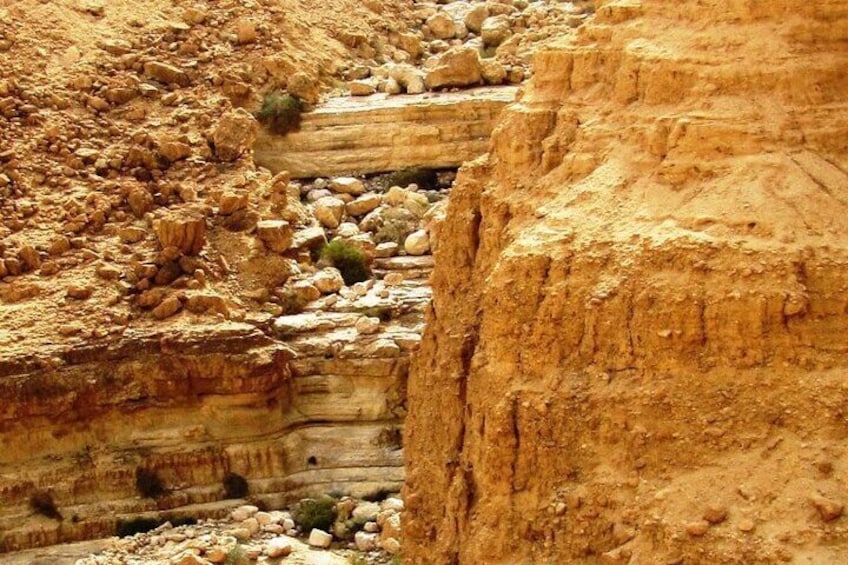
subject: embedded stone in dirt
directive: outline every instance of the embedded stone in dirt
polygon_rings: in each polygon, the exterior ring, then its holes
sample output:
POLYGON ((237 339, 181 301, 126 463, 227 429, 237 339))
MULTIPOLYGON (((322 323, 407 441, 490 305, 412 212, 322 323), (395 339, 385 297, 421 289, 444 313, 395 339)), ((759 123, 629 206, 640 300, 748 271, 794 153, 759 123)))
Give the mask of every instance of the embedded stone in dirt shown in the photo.
POLYGON ((175 247, 183 253, 190 255, 195 255, 200 252, 205 243, 206 223, 205 215, 196 210, 185 209, 166 212, 163 216, 154 221, 154 230, 162 248, 175 247))

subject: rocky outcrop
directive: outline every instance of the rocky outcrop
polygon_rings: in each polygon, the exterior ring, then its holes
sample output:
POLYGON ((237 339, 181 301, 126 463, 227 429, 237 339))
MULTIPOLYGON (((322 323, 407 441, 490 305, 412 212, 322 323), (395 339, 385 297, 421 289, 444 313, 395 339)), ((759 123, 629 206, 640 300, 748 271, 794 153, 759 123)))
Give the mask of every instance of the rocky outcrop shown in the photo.
POLYGON ((295 178, 354 173, 359 174, 392 171, 413 167, 444 168, 455 167, 486 152, 494 124, 500 112, 514 97, 516 91, 514 87, 476 89, 464 92, 395 97, 335 98, 313 112, 303 114, 300 131, 278 137, 263 129, 254 146, 256 163, 275 172, 286 170, 295 178))
POLYGON ((840 562, 848 553, 843 516, 835 510, 845 503, 845 437, 848 253, 844 237, 848 230, 848 104, 848 58, 844 42, 848 16, 841 2, 680 2, 619 0, 597 2, 595 21, 581 28, 576 40, 554 44, 536 54, 533 81, 499 121, 490 155, 461 170, 435 252, 434 300, 420 354, 409 380, 405 563, 773 563, 779 561, 840 562))
POLYGON ((6 400, 0 418, 0 499, 0 552, 114 534, 118 521, 140 515, 220 517, 237 501, 226 501, 221 479, 229 472, 246 478, 251 498, 279 508, 304 496, 337 491, 356 495, 399 490, 402 483, 402 419, 405 413, 405 388, 410 352, 418 346, 429 289, 422 281, 430 272, 432 257, 378 259, 375 274, 388 279, 350 290, 346 297, 293 316, 253 318, 253 325, 233 322, 152 332, 130 331, 115 340, 0 360, 0 392, 6 400), (139 467, 159 476, 167 492, 155 498, 142 498, 136 484, 139 467), (49 492, 64 520, 58 521, 33 513, 30 501, 37 492, 49 492))

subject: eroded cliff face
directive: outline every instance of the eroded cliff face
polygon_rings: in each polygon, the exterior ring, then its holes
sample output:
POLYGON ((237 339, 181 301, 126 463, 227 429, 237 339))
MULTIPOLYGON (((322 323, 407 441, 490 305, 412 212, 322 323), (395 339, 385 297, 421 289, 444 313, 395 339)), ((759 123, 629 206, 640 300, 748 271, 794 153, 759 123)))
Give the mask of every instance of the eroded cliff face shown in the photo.
POLYGON ((838 562, 848 556, 848 541, 841 506, 848 499, 843 445, 848 436, 848 381, 844 378, 848 345, 848 252, 845 245, 848 222, 848 9, 842 1, 598 1, 595 22, 583 27, 576 41, 553 45, 536 56, 534 80, 502 117, 489 156, 465 167, 454 190, 436 254, 433 307, 408 389, 406 552, 411 563, 573 563, 577 562, 694 563, 838 562))

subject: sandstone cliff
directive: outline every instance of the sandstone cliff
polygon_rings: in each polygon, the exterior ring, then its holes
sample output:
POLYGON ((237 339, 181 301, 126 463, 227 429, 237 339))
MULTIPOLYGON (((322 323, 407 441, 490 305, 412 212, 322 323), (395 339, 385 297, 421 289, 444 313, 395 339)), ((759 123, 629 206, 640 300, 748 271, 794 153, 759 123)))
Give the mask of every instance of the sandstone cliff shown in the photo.
POLYGON ((459 176, 436 252, 433 307, 408 391, 406 549, 411 563, 706 563, 841 562, 848 554, 843 504, 848 500, 843 446, 848 434, 847 330, 848 234, 848 8, 840 1, 763 0, 678 2, 617 0, 598 2, 594 23, 581 28, 578 39, 553 45, 536 55, 534 80, 502 117, 489 156, 467 166, 459 176))

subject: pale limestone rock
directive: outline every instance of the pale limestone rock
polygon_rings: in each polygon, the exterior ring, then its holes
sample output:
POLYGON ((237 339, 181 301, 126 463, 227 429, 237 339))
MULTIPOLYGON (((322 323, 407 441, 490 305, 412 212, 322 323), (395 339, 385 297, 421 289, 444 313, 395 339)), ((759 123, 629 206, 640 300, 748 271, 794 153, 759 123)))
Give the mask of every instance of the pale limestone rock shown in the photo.
POLYGON ((355 196, 362 195, 366 190, 365 184, 359 179, 352 177, 337 177, 329 181, 329 186, 332 191, 337 193, 348 194, 355 196))
POLYGON ((500 85, 506 80, 507 74, 505 67, 496 58, 491 58, 487 59, 483 59, 481 63, 481 68, 482 76, 487 85, 500 85))
POLYGON ((380 504, 380 506, 383 511, 387 511, 402 512, 404 508, 404 501, 400 498, 394 497, 390 497, 383 500, 380 504))
POLYGON ((319 247, 327 242, 326 234, 323 228, 316 226, 296 231, 294 235, 292 246, 297 249, 311 249, 319 247))
POLYGON ((380 328, 380 319, 375 317, 362 316, 355 322, 355 328, 358 333, 365 335, 373 334, 378 332, 380 328))
POLYGON ((429 235, 423 230, 418 230, 407 236, 407 237, 404 243, 404 248, 409 255, 418 256, 426 254, 430 248, 429 235))
POLYGON ((312 278, 312 282, 317 289, 323 294, 329 294, 337 292, 344 287, 344 280, 339 270, 333 267, 328 267, 315 273, 312 278))
POLYGON ((350 222, 343 222, 336 231, 336 235, 341 238, 350 238, 360 234, 361 232, 357 224, 350 222))
POLYGON ((444 40, 453 38, 456 34, 456 26, 454 20, 447 14, 443 12, 438 12, 426 19, 426 24, 433 36, 444 40))
POLYGON ((285 252, 293 244, 293 231, 289 223, 283 220, 262 220, 257 223, 256 232, 258 238, 272 251, 279 253, 285 252))
POLYGON ((311 531, 308 538, 308 544, 313 547, 326 548, 330 547, 333 538, 332 535, 322 530, 316 528, 311 531))
POLYGON ((492 47, 496 47, 505 41, 512 33, 509 20, 506 15, 499 15, 488 18, 483 22, 480 33, 482 39, 485 45, 492 47))
POLYGON ((464 23, 468 30, 474 33, 479 34, 482 28, 483 23, 489 15, 489 10, 485 4, 477 4, 467 12, 464 19, 464 23))
POLYGON ((321 291, 311 282, 307 280, 301 280, 295 282, 292 286, 292 288, 299 300, 303 303, 309 303, 320 298, 321 296, 321 291))
POLYGON ((293 550, 290 538, 284 537, 277 537, 271 539, 266 543, 265 550, 268 556, 273 558, 284 557, 292 553, 293 550))
POLYGON ((182 87, 187 87, 190 83, 190 78, 185 72, 178 68, 168 64, 156 61, 152 61, 144 64, 144 74, 149 78, 165 84, 175 84, 182 87))
POLYGON ((377 533, 369 533, 364 531, 360 531, 355 534, 354 539, 356 546, 359 551, 366 552, 374 551, 377 547, 377 533))
POLYGON ((425 82, 427 88, 434 89, 455 86, 468 86, 480 83, 482 79, 480 58, 477 52, 472 48, 462 46, 452 48, 440 56, 436 64, 426 75, 425 82))
POLYGON ((345 202, 335 197, 323 197, 313 203, 313 210, 316 218, 327 228, 334 229, 338 227, 345 212, 345 202))
POLYGON ((404 276, 402 272, 395 271, 386 274, 383 280, 387 286, 398 286, 404 282, 404 276))
POLYGON ((398 254, 399 248, 400 247, 398 243, 391 241, 393 242, 384 242, 377 245, 375 249, 375 256, 378 258, 385 258, 392 257, 398 254))
POLYGON ((354 508, 352 512, 352 517, 356 520, 362 522, 371 521, 375 521, 377 516, 380 511, 380 507, 378 503, 372 502, 367 502, 363 501, 354 508))

